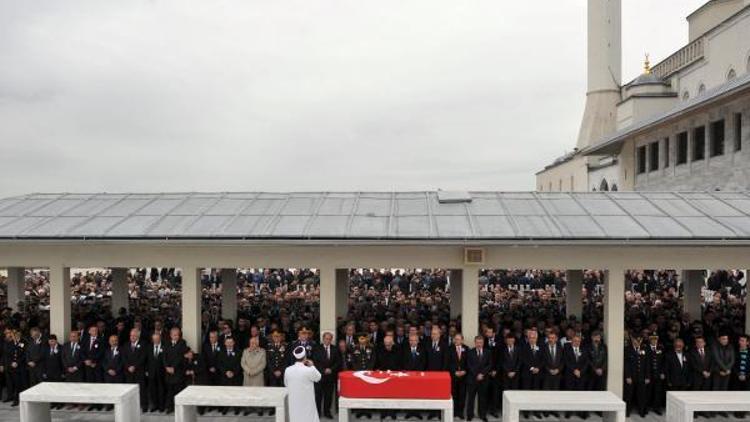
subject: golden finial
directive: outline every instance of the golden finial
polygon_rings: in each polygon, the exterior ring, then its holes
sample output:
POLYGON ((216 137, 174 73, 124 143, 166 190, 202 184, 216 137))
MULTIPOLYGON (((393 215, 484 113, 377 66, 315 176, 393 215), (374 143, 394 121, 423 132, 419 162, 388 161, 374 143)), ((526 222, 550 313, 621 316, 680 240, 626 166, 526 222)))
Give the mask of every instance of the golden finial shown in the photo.
POLYGON ((645 53, 644 68, 644 74, 650 74, 651 72, 651 68, 649 58, 649 54, 647 53, 645 53))

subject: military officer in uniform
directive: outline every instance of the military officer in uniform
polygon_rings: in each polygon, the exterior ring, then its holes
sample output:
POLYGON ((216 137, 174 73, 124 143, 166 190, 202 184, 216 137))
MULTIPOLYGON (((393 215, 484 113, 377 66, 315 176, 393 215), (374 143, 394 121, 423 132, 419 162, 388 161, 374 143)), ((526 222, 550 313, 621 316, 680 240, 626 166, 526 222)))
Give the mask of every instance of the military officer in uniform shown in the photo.
POLYGON ((24 389, 25 349, 26 345, 22 342, 18 331, 8 329, 5 333, 6 337, 5 345, 3 353, 3 366, 5 370, 6 377, 7 395, 7 401, 12 401, 12 406, 18 406, 19 402, 19 393, 24 389))
POLYGON ((355 371, 370 370, 374 369, 375 361, 375 352, 373 347, 369 343, 369 335, 363 333, 358 336, 358 344, 354 346, 348 356, 349 360, 348 365, 347 365, 349 369, 355 371))
POLYGON ((651 381, 651 367, 649 363, 648 351, 642 347, 642 338, 635 334, 631 336, 631 345, 626 347, 624 356, 625 356, 624 370, 625 380, 625 387, 624 398, 627 405, 627 413, 629 415, 633 407, 637 408, 640 416, 645 418, 647 405, 647 389, 651 381))
POLYGON ((650 399, 650 403, 649 407, 660 416, 666 400, 665 393, 666 372, 665 363, 665 355, 663 346, 660 344, 658 335, 655 331, 649 337, 648 353, 651 375, 650 391, 648 395, 650 399))
POLYGON ((307 354, 305 359, 313 360, 313 352, 315 349, 315 342, 310 339, 312 333, 310 329, 304 325, 299 328, 298 333, 298 339, 289 346, 287 356, 287 366, 295 365, 296 360, 292 354, 291 351, 295 350, 298 346, 302 346, 305 350, 307 354))
POLYGON ((271 336, 272 341, 267 350, 267 381, 266 385, 274 387, 283 387, 284 373, 286 366, 287 347, 283 340, 283 334, 277 329, 273 329, 271 336))
MULTIPOLYGON (((357 345, 353 347, 348 355, 348 360, 347 368, 353 371, 358 371, 373 370, 375 366, 375 350, 369 343, 369 337, 366 333, 362 333, 357 336, 358 341, 357 345)), ((367 412, 356 413, 358 418, 364 416, 371 418, 371 413, 367 412)))

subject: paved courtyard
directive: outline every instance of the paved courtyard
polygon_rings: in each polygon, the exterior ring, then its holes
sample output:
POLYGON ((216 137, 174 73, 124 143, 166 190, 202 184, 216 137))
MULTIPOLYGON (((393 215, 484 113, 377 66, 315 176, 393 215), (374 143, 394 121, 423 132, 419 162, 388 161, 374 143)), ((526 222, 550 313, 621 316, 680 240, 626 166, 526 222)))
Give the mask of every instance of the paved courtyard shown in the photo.
MULTIPOLYGON (((113 412, 95 411, 55 410, 52 414, 52 421, 78 421, 107 422, 115 420, 113 412)), ((275 419, 270 416, 259 417, 254 415, 248 416, 235 416, 231 412, 227 415, 222 415, 216 411, 199 417, 199 421, 214 422, 271 422, 275 419)), ((16 422, 20 421, 18 408, 13 408, 4 403, 0 407, 0 422, 16 422)), ((152 414, 148 413, 143 415, 141 420, 145 422, 174 422, 174 415, 152 414)), ((750 421, 750 417, 742 419, 743 418, 728 417, 697 417, 696 421, 728 422, 743 421, 750 421)), ((650 415, 645 418, 637 416, 631 416, 627 421, 634 422, 661 422, 666 420, 664 416, 650 415)), ((584 422, 581 418, 575 417, 561 419, 549 417, 538 419, 521 419, 525 421, 562 422, 584 422)), ((351 419, 357 421, 379 421, 378 416, 371 419, 351 419)), ((591 416, 585 422, 600 421, 602 418, 591 416)), ((489 421, 500 421, 500 418, 490 418, 489 421)), ((406 421, 401 414, 399 422, 406 421)), ((332 421, 329 419, 322 419, 321 422, 332 421)), ((408 421, 415 421, 414 418, 408 421)), ((480 420, 475 417, 475 421, 480 420)))

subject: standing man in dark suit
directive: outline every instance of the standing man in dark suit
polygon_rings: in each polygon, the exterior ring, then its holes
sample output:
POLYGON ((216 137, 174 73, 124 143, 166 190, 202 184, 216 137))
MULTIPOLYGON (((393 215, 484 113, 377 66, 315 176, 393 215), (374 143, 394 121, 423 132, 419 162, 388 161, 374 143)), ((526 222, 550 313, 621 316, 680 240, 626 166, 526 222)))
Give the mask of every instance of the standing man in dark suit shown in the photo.
POLYGON ((170 340, 167 344, 164 353, 164 363, 166 390, 165 401, 166 412, 171 414, 174 410, 174 397, 184 388, 185 370, 185 361, 184 356, 187 351, 187 346, 185 342, 181 337, 181 330, 174 326, 170 331, 170 340))
POLYGON ((736 355, 734 371, 733 372, 733 389, 737 391, 748 391, 750 384, 749 380, 750 372, 750 352, 748 336, 746 335, 741 335, 738 339, 738 350, 736 355))
POLYGON ((82 348, 80 344, 79 331, 75 330, 72 330, 69 335, 69 341, 63 346, 63 354, 61 358, 66 382, 84 382, 84 365, 82 348))
MULTIPOLYGON (((403 365, 403 369, 407 371, 423 371, 426 369, 427 363, 425 354, 421 348, 419 338, 416 334, 410 334, 407 347, 404 350, 403 365)), ((422 418, 418 411, 410 411, 406 413, 407 419, 413 417, 422 418)))
POLYGON ((88 329, 88 335, 85 342, 82 345, 82 354, 84 361, 84 378, 87 383, 98 383, 102 381, 101 365, 106 347, 101 341, 99 337, 98 329, 96 325, 91 325, 88 329))
MULTIPOLYGON (((426 363, 426 371, 443 371, 447 370, 448 363, 447 342, 443 341, 441 329, 436 325, 431 328, 430 337, 425 343, 426 363)), ((440 419, 440 411, 432 411, 428 412, 428 419, 440 419)))
POLYGON ((715 391, 728 391, 731 377, 735 362, 735 351, 732 345, 730 344, 728 335, 725 333, 721 333, 717 341, 711 349, 713 366, 712 389, 715 391))
POLYGON ((596 391, 606 390, 607 364, 607 347, 602 341, 602 337, 600 332, 594 331, 591 336, 591 343, 588 348, 587 352, 590 362, 590 369, 588 390, 596 391))
POLYGON ((543 359, 544 375, 541 387, 545 390, 560 390, 564 366, 563 351, 558 341, 557 334, 555 331, 550 331, 547 337, 547 343, 543 349, 543 359))
POLYGON ((117 334, 112 334, 109 338, 109 347, 105 352, 102 364, 104 375, 104 382, 109 383, 120 383, 124 382, 124 366, 122 354, 119 345, 119 338, 117 334))
POLYGON ((645 417, 648 403, 647 390, 651 380, 651 368, 649 362, 648 350, 642 347, 642 338, 634 333, 631 337, 631 345, 626 347, 624 355, 625 360, 624 365, 625 386, 624 399, 627 405, 627 413, 629 415, 633 407, 637 408, 640 416, 645 417))
MULTIPOLYGON (((219 355, 217 363, 221 378, 221 385, 226 386, 241 386, 243 382, 243 373, 241 363, 241 352, 235 349, 235 340, 231 337, 226 337, 224 344, 224 349, 219 355)), ((222 413, 226 414, 228 410, 227 406, 222 408, 222 413)), ((239 415, 240 409, 235 407, 235 414, 239 415)))
POLYGON ((488 413, 494 417, 498 416, 499 403, 501 403, 501 391, 502 381, 498 371, 498 354, 502 342, 495 331, 494 327, 488 326, 485 330, 485 347, 490 354, 492 367, 490 371, 487 386, 488 399, 487 404, 488 413))
POLYGON ((64 369, 62 360, 63 348, 57 342, 57 338, 54 334, 49 336, 49 338, 43 354, 42 365, 43 379, 47 382, 58 382, 62 381, 64 369))
POLYGON ((41 331, 36 326, 30 329, 30 336, 27 347, 25 349, 26 356, 25 356, 28 373, 28 386, 31 387, 43 381, 43 364, 44 352, 47 347, 47 343, 42 337, 41 331))
POLYGON ((523 390, 541 390, 542 386, 544 361, 542 349, 538 343, 538 332, 534 327, 527 330, 525 345, 523 345, 521 360, 521 385, 523 390))
POLYGON ((217 369, 218 358, 221 353, 222 346, 219 342, 218 332, 215 330, 211 330, 208 335, 208 341, 204 346, 201 354, 200 361, 202 367, 202 371, 205 375, 205 381, 207 385, 220 385, 221 377, 217 369))
POLYGON ((684 350, 684 342, 680 337, 674 340, 674 350, 670 352, 666 353, 665 361, 666 381, 666 386, 667 390, 689 390, 691 387, 691 372, 686 354, 684 350))
POLYGON ((456 333, 453 339, 453 345, 449 348, 448 359, 448 370, 451 376, 451 387, 454 411, 454 418, 464 418, 465 414, 465 409, 467 382, 467 361, 469 349, 463 343, 464 339, 462 334, 456 333))
POLYGON ((475 404, 478 398, 478 411, 480 419, 485 422, 487 421, 487 396, 488 390, 489 374, 492 369, 492 359, 488 351, 484 346, 484 337, 480 336, 475 336, 475 348, 468 352, 467 361, 467 407, 466 412, 468 421, 472 420, 474 416, 474 410, 475 404))
POLYGON ((151 412, 164 411, 165 407, 165 398, 166 390, 164 378, 165 378, 164 357, 164 347, 160 332, 156 331, 151 335, 151 344, 147 350, 146 371, 145 375, 147 384, 151 412))
POLYGON ((334 388, 337 381, 337 377, 342 365, 342 360, 337 348, 332 344, 333 334, 329 332, 325 332, 322 339, 323 341, 320 347, 315 350, 313 360, 317 369, 321 374, 321 380, 315 384, 316 403, 319 416, 323 416, 327 418, 332 418, 331 409, 333 401, 334 388))
MULTIPOLYGON (((386 333, 383 338, 383 344, 376 350, 375 369, 385 371, 399 371, 403 368, 402 359, 402 353, 399 347, 395 343, 394 338, 392 333, 386 333)), ((396 411, 392 410, 385 410, 381 412, 383 420, 389 417, 395 420, 397 418, 396 411)))
POLYGON ((564 350, 564 384, 566 390, 581 391, 586 390, 587 386, 586 374, 589 364, 589 359, 582 347, 582 340, 580 335, 576 334, 572 338, 570 342, 566 343, 564 350))
POLYGON ((520 348, 516 346, 516 339, 513 334, 509 333, 505 336, 504 346, 500 348, 498 355, 498 370, 502 386, 502 391, 509 390, 516 390, 520 388, 521 358, 521 353, 520 348))
POLYGON ((707 349, 705 340, 701 335, 694 338, 695 346, 688 354, 688 360, 691 371, 692 390, 697 391, 706 391, 711 390, 711 373, 713 366, 711 355, 707 349))
POLYGON ((123 354, 124 378, 125 383, 136 384, 139 386, 140 401, 143 413, 148 410, 148 391, 145 374, 147 367, 147 359, 148 355, 147 348, 141 344, 141 334, 138 329, 134 328, 130 330, 127 346, 122 347, 123 354))

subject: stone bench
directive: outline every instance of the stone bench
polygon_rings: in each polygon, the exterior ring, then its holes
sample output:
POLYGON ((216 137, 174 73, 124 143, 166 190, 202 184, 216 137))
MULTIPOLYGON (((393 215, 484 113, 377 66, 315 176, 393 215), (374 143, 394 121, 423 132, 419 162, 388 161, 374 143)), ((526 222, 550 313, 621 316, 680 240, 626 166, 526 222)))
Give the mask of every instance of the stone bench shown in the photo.
POLYGON ((20 422, 51 422, 50 403, 104 404, 114 404, 115 422, 124 422, 139 421, 141 417, 141 411, 138 386, 134 384, 101 384, 79 383, 55 383, 45 382, 28 389, 20 393, 20 422))
POLYGON ((503 392, 503 422, 518 422, 522 411, 543 412, 581 411, 602 412, 604 422, 626 422, 626 403, 613 393, 605 391, 534 391, 514 390, 503 392))
POLYGON ((372 399, 339 397, 339 422, 349 422, 349 410, 354 409, 393 410, 440 410, 442 413, 442 421, 453 422, 453 403, 452 399, 443 400, 387 399, 374 398, 372 399))
POLYGON ((695 412, 750 412, 750 392, 736 391, 669 391, 667 395, 666 418, 666 422, 693 422, 695 412))
POLYGON ((251 387, 229 386, 189 386, 175 396, 175 412, 176 422, 197 422, 197 406, 224 407, 275 407, 275 422, 286 422, 286 415, 287 389, 283 387, 251 387))

